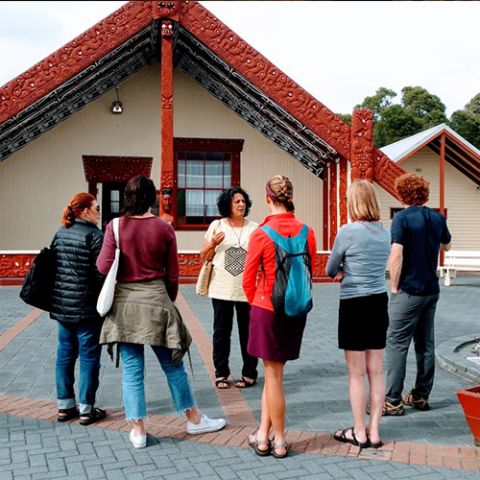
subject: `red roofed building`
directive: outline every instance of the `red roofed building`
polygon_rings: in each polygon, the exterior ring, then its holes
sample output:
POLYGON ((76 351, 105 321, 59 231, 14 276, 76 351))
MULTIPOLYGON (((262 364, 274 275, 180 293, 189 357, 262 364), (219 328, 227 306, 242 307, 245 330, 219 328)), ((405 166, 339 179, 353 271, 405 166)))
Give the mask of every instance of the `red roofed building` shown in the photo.
MULTIPOLYGON (((249 218, 259 222, 265 217, 264 186, 267 179, 278 173, 288 176, 295 186, 296 215, 316 230, 319 249, 329 251, 339 226, 348 221, 345 202, 346 187, 352 178, 367 178, 393 194, 393 180, 405 170, 373 146, 373 118, 371 110, 355 110, 351 128, 198 2, 133 2, 122 7, 0 89, 0 277, 23 277, 35 252, 47 245, 60 223, 61 211, 73 195, 84 190, 95 194, 102 207, 103 223, 118 215, 125 183, 137 173, 152 177, 159 191, 159 214, 173 223, 177 233, 183 275, 195 275, 199 269, 198 255, 206 227, 217 214, 215 201, 221 189, 239 184, 247 190, 254 203, 249 218)), ((322 275, 327 255, 318 254, 315 275, 322 275)))

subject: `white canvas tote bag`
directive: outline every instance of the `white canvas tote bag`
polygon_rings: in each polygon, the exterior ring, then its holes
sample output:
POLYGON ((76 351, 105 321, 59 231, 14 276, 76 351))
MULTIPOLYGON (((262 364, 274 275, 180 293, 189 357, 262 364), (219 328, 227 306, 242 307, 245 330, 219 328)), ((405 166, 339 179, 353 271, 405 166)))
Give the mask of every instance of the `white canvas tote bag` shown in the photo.
POLYGON ((119 263, 120 252, 119 243, 119 218, 115 218, 113 221, 113 230, 116 242, 115 258, 105 280, 105 281, 97 301, 97 311, 103 318, 109 312, 113 304, 116 281, 117 274, 119 263))

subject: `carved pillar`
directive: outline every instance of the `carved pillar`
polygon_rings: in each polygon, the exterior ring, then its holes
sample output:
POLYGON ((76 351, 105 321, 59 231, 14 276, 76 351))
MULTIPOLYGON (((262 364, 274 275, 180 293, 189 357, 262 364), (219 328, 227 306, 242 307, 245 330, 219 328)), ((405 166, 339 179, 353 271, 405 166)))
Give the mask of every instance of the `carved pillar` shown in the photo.
POLYGON ((162 197, 160 203, 160 218, 168 218, 175 227, 177 215, 177 198, 176 183, 174 180, 174 150, 173 127, 173 50, 172 46, 173 34, 173 22, 167 18, 161 21, 161 97, 162 101, 161 106, 161 170, 160 189, 162 197))
POLYGON ((353 111, 351 131, 351 161, 352 165, 351 172, 351 180, 363 179, 373 183, 374 173, 374 157, 373 134, 373 111, 369 109, 357 109, 353 111))
POLYGON ((330 167, 326 167, 324 170, 323 185, 323 237, 322 250, 329 250, 329 210, 328 206, 329 200, 329 175, 330 167))
MULTIPOLYGON (((440 184, 439 203, 440 213, 445 216, 445 153, 446 135, 444 131, 441 136, 440 164, 440 184)), ((440 266, 444 266, 444 252, 440 250, 440 266)))
POLYGON ((346 199, 348 183, 347 176, 347 159, 341 158, 339 164, 340 168, 339 183, 339 209, 340 227, 348 223, 348 216, 346 199))
POLYGON ((333 163, 329 168, 329 187, 330 185, 329 194, 329 249, 331 250, 333 247, 334 241, 337 234, 337 229, 338 225, 337 218, 338 205, 337 198, 337 164, 333 163))

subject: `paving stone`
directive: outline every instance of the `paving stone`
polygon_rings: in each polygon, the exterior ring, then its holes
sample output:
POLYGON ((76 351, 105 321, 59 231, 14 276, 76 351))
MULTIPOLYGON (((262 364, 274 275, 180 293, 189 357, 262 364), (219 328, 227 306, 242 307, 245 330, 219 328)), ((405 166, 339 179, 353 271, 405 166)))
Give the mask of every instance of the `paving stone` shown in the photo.
MULTIPOLYGON (((389 479, 453 480, 478 478, 478 472, 472 472, 351 458, 296 453, 284 460, 256 457, 250 449, 221 446, 149 436, 148 448, 140 451, 133 449, 128 440, 128 432, 100 429, 0 414, 0 480, 66 478, 70 480, 163 478, 170 480, 194 479, 237 480, 284 478, 327 480, 384 478, 389 479)), ((351 426, 353 421, 348 398, 348 374, 342 352, 337 349, 338 284, 314 285, 314 309, 309 316, 300 360, 287 363, 285 370, 285 389, 287 400, 287 428, 293 430, 313 430, 320 433, 330 433, 337 428, 351 426)), ((431 398, 432 411, 422 412, 407 408, 404 418, 382 418, 382 436, 394 440, 458 446, 472 446, 471 434, 456 396, 456 390, 469 386, 468 381, 437 368, 435 385, 431 398)), ((8 389, 28 389, 27 397, 55 401, 54 378, 56 347, 56 323, 43 314, 0 352, 0 394, 6 394, 8 389)), ((436 343, 443 342, 455 335, 464 335, 480 330, 475 312, 479 312, 480 298, 478 294, 479 276, 443 289, 437 312, 436 343)), ((174 412, 164 375, 150 349, 146 349, 147 379, 147 404, 150 412, 166 415, 179 415, 174 412)), ((220 403, 196 348, 191 346, 195 379, 192 383, 196 396, 202 400, 201 409, 208 415, 222 416, 220 403)), ((104 352, 102 359, 100 397, 104 400, 100 406, 121 408, 121 371, 114 367, 104 352)), ((17 291, 0 288, 0 332, 11 327, 32 309, 22 307, 17 291)), ((213 313, 210 300, 197 296, 193 285, 182 286, 181 290, 207 334, 211 337, 213 313)), ((261 411, 261 389, 263 385, 263 372, 260 364, 259 386, 241 392, 258 419, 261 411)), ((237 333, 235 327, 232 336, 231 371, 238 378, 242 363, 237 333)), ((411 350, 408 359, 405 391, 411 387, 415 379, 415 357, 411 350)))

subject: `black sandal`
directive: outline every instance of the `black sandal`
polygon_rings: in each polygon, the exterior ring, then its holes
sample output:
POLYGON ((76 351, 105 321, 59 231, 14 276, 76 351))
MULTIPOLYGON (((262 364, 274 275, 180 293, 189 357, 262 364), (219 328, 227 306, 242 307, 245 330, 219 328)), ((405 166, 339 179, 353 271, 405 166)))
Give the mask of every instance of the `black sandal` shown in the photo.
POLYGON ((107 412, 104 410, 97 408, 93 408, 90 414, 82 414, 79 416, 84 417, 88 417, 85 419, 80 419, 80 424, 86 426, 96 422, 103 419, 107 417, 107 412))
POLYGON ((384 444, 381 440, 377 443, 372 443, 368 437, 367 436, 369 445, 368 446, 374 449, 378 449, 384 446, 384 444))
POLYGON ((218 389, 227 389, 231 386, 230 385, 227 378, 225 377, 221 377, 223 378, 216 379, 215 384, 218 389), (224 384, 227 386, 220 386, 220 384, 224 384))
POLYGON ((61 422, 65 422, 76 418, 79 416, 79 412, 76 406, 68 409, 59 409, 58 412, 57 421, 61 422), (64 414, 65 415, 60 415, 60 414, 64 414))
POLYGON ((368 435, 366 442, 362 443, 357 440, 355 436, 354 429, 352 426, 341 431, 337 436, 336 432, 334 435, 334 439, 340 442, 344 443, 348 443, 361 448, 367 448, 371 446, 371 443, 369 442, 368 435), (350 430, 352 434, 352 439, 348 438, 345 433, 349 431, 350 430))
POLYGON ((240 388, 249 388, 255 385, 256 384, 256 380, 251 381, 251 382, 246 380, 243 376, 235 383, 235 387, 240 388), (243 385, 238 385, 241 383, 243 383, 243 385))

